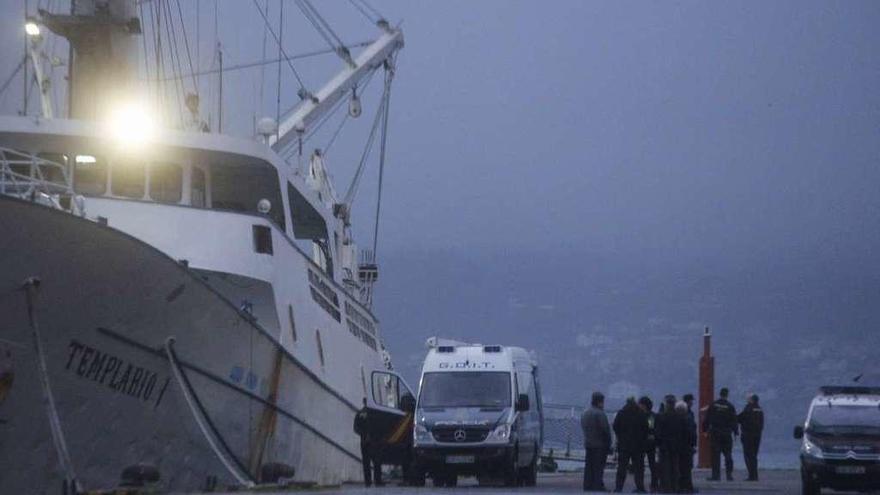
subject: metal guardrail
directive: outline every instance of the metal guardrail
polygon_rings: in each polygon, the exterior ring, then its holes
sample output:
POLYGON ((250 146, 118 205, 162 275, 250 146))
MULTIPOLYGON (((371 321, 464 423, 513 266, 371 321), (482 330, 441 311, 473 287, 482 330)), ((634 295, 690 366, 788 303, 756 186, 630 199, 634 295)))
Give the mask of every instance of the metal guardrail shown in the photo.
POLYGON ((73 191, 70 171, 67 163, 60 163, 48 159, 40 155, 4 147, 0 147, 0 194, 15 196, 24 199, 37 200, 40 193, 47 196, 64 195, 72 195, 73 191))

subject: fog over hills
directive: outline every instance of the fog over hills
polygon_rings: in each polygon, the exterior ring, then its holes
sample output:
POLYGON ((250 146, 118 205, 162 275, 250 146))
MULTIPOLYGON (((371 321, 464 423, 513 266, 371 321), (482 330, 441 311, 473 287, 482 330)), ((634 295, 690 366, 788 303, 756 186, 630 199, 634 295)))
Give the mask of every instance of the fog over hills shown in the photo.
POLYGON ((723 262, 662 262, 644 257, 561 254, 495 253, 450 251, 386 255, 376 304, 387 345, 411 386, 416 387, 427 336, 440 335, 473 342, 519 345, 536 351, 540 363, 545 401, 583 405, 593 390, 605 390, 611 408, 630 395, 648 394, 658 400, 666 393, 696 392, 703 327, 711 326, 716 364, 716 385, 730 387, 734 404, 740 409, 748 392, 760 394, 767 418, 764 450, 775 464, 793 464, 798 445, 791 437, 792 426, 803 421, 808 403, 819 385, 846 383, 864 372, 862 383, 880 385, 880 368, 872 351, 880 346, 880 266, 858 262, 859 257, 829 253, 786 253, 773 261, 740 259, 723 262))

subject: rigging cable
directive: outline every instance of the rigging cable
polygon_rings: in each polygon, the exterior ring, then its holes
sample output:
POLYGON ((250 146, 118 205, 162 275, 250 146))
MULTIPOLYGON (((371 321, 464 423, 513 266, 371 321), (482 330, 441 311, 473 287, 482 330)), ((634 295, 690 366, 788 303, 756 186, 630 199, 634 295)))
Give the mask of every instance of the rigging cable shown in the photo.
MULTIPOLYGON (((260 86, 258 98, 258 102, 257 109, 261 109, 265 101, 264 97, 265 83, 265 65, 260 65, 260 86)), ((265 60, 266 58, 267 41, 268 35, 264 25, 264 30, 262 44, 262 59, 265 60)), ((269 0, 265 0, 265 6, 268 14, 268 4, 269 0)))
POLYGON ((381 13, 365 0, 359 0, 362 5, 367 9, 372 12, 373 15, 379 20, 385 19, 385 18, 381 13))
POLYGON ((362 5, 358 3, 354 0, 349 0, 349 2, 353 6, 370 22, 375 24, 377 21, 377 19, 365 9, 362 5))
MULTIPOLYGON (((279 0, 279 26, 278 49, 278 58, 276 88, 276 118, 275 125, 276 129, 275 136, 277 141, 279 135, 279 126, 281 112, 280 108, 281 102, 281 60, 283 53, 283 18, 283 0, 279 0)), ((269 30, 269 25, 267 22, 264 27, 269 30)))
POLYGON ((300 87, 302 93, 299 97, 303 98, 307 93, 303 80, 292 64, 290 57, 288 57, 282 46, 280 38, 277 36, 272 28, 266 15, 260 7, 256 0, 253 0, 254 5, 260 14, 268 30, 275 40, 279 47, 279 51, 283 56, 294 75, 300 87))
POLYGON ((386 84, 383 90, 382 98, 373 123, 371 129, 368 140, 352 181, 346 193, 342 202, 348 206, 349 211, 351 210, 353 203, 365 166, 368 157, 375 139, 375 135, 380 123, 387 102, 388 82, 386 77, 386 84))
POLYGON ((331 48, 334 48, 338 55, 348 63, 353 64, 350 52, 345 47, 343 42, 317 10, 308 0, 296 0, 297 5, 316 30, 325 40, 331 48), (336 44, 332 43, 334 39, 336 44))
POLYGON ((11 83, 27 62, 27 58, 23 58, 16 68, 13 71, 4 83, 0 89, 0 96, 4 93, 11 83))
MULTIPOLYGON (((172 65, 172 72, 177 74, 182 73, 182 68, 181 64, 175 27, 169 4, 170 0, 160 0, 160 3, 164 6, 163 10, 166 20, 166 34, 169 40, 169 54, 172 65)), ((183 100, 185 93, 184 83, 182 79, 177 79, 177 89, 179 90, 175 95, 175 106, 177 107, 181 128, 184 128, 183 100)))
POLYGON ((184 41, 186 53, 190 70, 193 75, 194 92, 198 96, 198 82, 195 77, 195 71, 193 63, 190 52, 190 46, 189 48, 188 38, 185 26, 186 26, 182 12, 180 4, 180 0, 175 0, 181 25, 182 33, 184 41))
MULTIPOLYGON (((224 68, 222 72, 227 72, 275 64, 284 61, 284 57, 275 57, 277 58, 266 59, 229 66, 224 68)), ((297 60, 335 53, 335 49, 322 49, 291 55, 287 58, 291 60, 297 60)), ((369 45, 374 41, 363 41, 347 45, 346 48, 361 48, 369 45)), ((215 74, 220 71, 216 68, 196 71, 195 76, 215 74)), ((172 76, 166 77, 161 81, 167 81, 181 77, 191 77, 192 73, 187 73, 180 76, 172 76)))
POLYGON ((379 166, 378 187, 374 228, 373 249, 373 256, 376 257, 379 231, 380 210, 383 187, 383 181, 386 152, 388 122, 389 108, 390 110, 391 83, 393 78, 394 72, 393 68, 387 68, 385 75, 385 99, 383 107, 383 112, 379 159, 379 166))

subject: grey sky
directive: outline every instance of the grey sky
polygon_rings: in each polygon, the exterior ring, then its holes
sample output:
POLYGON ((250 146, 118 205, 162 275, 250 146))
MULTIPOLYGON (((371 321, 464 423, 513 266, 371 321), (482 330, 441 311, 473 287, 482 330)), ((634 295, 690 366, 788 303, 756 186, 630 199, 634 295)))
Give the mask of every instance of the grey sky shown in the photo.
MULTIPOLYGON (((880 240, 880 198, 877 194, 880 150, 880 52, 880 5, 875 2, 452 2, 377 2, 376 6, 392 19, 403 19, 407 42, 394 88, 390 153, 381 245, 383 250, 446 249, 573 251, 679 258, 772 257, 790 251, 841 255, 868 254, 880 240)), ((223 7, 221 25, 233 63, 258 57, 263 32, 250 1, 223 7), (237 22, 241 16, 252 16, 253 23, 237 22)), ((331 165, 342 188, 362 142, 353 140, 331 165)), ((374 182, 367 180, 360 210, 360 241, 366 245, 374 182)), ((358 22, 349 3, 340 2, 340 9, 355 17, 335 17, 343 32, 358 22)), ((7 74, 18 46, 8 43, 3 50, 3 75, 7 74)), ((7 112, 17 104, 19 87, 0 101, 7 112)), ((20 1, 3 0, 3 12, 20 13, 20 1)), ((333 21, 334 5, 320 1, 322 10, 333 21)), ((15 19, 4 14, 3 27, 15 27, 15 19)), ((287 36, 302 36, 295 23, 287 36)), ((238 120, 250 125, 249 109, 238 120)), ((275 89, 266 89, 270 109, 275 89)), ((291 103, 295 87, 284 96, 291 103)))

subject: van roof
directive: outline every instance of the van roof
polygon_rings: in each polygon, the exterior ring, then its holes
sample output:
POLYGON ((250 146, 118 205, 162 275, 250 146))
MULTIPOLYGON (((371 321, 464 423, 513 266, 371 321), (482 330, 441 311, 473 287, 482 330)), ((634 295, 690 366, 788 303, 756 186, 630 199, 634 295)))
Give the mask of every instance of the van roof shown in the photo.
POLYGON ((475 371, 479 370, 494 371, 512 371, 518 367, 525 366, 532 368, 537 365, 534 360, 524 348, 495 345, 442 345, 430 349, 424 361, 423 372, 442 371, 475 371))
POLYGON ((880 407, 880 387, 846 386, 825 386, 820 388, 819 394, 812 401, 813 405, 819 404, 822 405, 826 404, 831 405, 871 406, 880 407))

